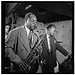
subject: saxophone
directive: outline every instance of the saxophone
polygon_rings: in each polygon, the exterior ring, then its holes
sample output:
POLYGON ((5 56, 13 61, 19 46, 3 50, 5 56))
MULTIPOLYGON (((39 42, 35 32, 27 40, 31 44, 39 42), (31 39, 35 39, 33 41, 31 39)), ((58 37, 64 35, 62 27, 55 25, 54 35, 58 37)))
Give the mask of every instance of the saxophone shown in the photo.
POLYGON ((44 40, 45 33, 40 40, 39 38, 39 41, 35 44, 30 53, 25 60, 21 60, 23 61, 19 63, 20 68, 21 67, 20 71, 26 73, 32 73, 32 70, 31 70, 34 66, 33 65, 38 61, 40 53, 39 55, 38 51, 38 47, 41 46, 44 40))

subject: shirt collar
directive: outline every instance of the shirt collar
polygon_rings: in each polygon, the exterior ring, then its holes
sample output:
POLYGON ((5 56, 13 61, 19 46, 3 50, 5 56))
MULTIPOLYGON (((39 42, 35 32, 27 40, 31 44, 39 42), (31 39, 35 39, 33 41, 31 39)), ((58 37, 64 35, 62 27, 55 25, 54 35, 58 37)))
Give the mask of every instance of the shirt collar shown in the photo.
POLYGON ((30 31, 25 25, 25 27, 27 33, 27 37, 30 31))
POLYGON ((50 35, 48 33, 47 35, 48 39, 50 35))

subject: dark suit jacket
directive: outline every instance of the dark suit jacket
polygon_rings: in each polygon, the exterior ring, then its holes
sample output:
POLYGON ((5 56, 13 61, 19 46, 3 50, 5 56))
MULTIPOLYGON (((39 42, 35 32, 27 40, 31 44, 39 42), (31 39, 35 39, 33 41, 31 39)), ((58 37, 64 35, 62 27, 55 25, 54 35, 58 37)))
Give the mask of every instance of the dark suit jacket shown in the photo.
POLYGON ((45 70, 48 71, 49 71, 55 67, 56 67, 56 50, 58 50, 63 54, 66 56, 68 53, 62 46, 58 44, 55 38, 56 37, 50 36, 51 52, 49 52, 47 40, 47 35, 46 35, 43 42, 42 46, 43 50, 42 52, 43 60, 46 60, 46 64, 43 66, 44 70, 45 72, 45 70))
MULTIPOLYGON (((6 48, 5 52, 6 56, 10 58, 10 60, 16 62, 17 61, 18 63, 21 59, 25 59, 28 55, 30 53, 30 49, 28 39, 26 35, 26 33, 25 26, 21 26, 19 27, 18 27, 14 29, 9 32, 8 39, 6 41, 6 48)), ((37 40, 37 36, 35 34, 37 33, 33 34, 34 41, 34 45, 35 44, 37 40)))

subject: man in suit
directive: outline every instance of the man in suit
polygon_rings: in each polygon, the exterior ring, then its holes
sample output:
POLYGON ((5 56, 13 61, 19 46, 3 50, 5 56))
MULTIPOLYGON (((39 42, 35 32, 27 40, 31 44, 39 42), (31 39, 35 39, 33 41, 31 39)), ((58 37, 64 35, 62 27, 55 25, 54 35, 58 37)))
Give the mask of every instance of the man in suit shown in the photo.
POLYGON ((58 50, 67 57, 65 58, 67 58, 69 54, 70 56, 69 52, 68 52, 59 44, 57 42, 54 36, 53 36, 56 30, 56 26, 53 24, 49 24, 51 25, 48 25, 46 32, 46 34, 44 38, 44 40, 42 44, 42 50, 43 48, 42 53, 43 61, 42 72, 45 73, 55 73, 59 72, 59 65, 56 58, 56 50, 58 50))
POLYGON ((9 57, 11 62, 18 64, 24 62, 21 60, 25 60, 29 54, 32 48, 35 44, 36 43, 38 38, 37 34, 36 34, 34 29, 35 29, 37 21, 37 19, 35 15, 32 13, 30 12, 26 14, 25 17, 25 24, 22 26, 16 28, 10 31, 7 39, 5 45, 6 43, 6 47, 5 52, 6 57, 9 57), (30 45, 29 38, 29 37, 31 34, 29 33, 32 33, 32 40, 31 40, 33 44, 30 45))

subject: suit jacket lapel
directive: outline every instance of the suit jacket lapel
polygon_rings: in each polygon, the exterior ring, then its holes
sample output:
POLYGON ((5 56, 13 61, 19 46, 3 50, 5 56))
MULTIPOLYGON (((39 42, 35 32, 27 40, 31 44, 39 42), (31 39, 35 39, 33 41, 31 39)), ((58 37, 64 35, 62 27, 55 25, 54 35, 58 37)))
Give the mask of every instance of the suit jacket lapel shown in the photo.
POLYGON ((54 51, 55 46, 53 38, 54 37, 50 37, 50 40, 51 50, 54 51))
POLYGON ((20 36, 21 40, 20 38, 21 42, 27 50, 29 53, 30 51, 30 50, 28 38, 26 34, 27 34, 27 33, 24 27, 23 28, 21 31, 20 36))
POLYGON ((56 45, 54 41, 55 41, 53 37, 49 37, 51 38, 51 45, 52 53, 52 57, 53 61, 52 59, 54 65, 55 65, 56 59, 56 45))

